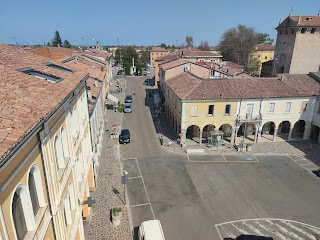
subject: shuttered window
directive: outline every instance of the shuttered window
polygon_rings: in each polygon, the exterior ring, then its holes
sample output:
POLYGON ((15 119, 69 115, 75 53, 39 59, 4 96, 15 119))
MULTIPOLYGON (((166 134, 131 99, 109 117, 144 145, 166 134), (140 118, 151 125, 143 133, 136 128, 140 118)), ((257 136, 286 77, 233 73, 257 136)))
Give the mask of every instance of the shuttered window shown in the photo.
POLYGON ((192 105, 191 110, 191 116, 197 116, 198 109, 198 105, 192 105))

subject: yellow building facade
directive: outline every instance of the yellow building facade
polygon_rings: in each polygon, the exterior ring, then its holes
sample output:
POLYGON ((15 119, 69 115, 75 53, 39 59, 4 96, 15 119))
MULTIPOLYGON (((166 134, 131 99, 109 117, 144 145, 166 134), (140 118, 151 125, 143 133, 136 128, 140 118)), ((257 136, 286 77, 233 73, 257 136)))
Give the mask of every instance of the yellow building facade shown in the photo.
POLYGON ((250 56, 251 60, 255 59, 258 60, 259 64, 258 73, 261 74, 262 64, 262 63, 267 62, 274 59, 275 47, 269 44, 265 43, 261 43, 256 45, 253 52, 252 52, 250 56))

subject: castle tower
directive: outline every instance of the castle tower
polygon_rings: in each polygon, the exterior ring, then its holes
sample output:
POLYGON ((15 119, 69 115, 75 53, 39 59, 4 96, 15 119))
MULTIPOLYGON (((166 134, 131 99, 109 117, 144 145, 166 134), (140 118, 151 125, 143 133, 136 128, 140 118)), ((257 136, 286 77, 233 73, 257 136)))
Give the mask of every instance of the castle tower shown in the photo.
POLYGON ((275 48, 274 68, 273 70, 275 74, 280 73, 303 74, 319 71, 320 61, 320 16, 289 16, 284 21, 280 22, 278 27, 276 28, 277 32, 277 40, 275 48))

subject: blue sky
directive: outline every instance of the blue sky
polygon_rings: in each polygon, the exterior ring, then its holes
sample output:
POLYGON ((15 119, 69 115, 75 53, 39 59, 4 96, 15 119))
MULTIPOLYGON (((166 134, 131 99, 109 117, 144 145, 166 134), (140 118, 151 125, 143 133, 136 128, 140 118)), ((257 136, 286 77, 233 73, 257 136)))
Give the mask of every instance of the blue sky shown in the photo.
POLYGON ((320 0, 271 0, 267 1, 259 0, 192 0, 162 0, 157 1, 149 0, 57 0, 53 1, 43 0, 1 0, 0 7, 0 42, 2 43, 37 44, 50 41, 54 36, 54 32, 58 30, 63 41, 67 39, 72 44, 94 44, 92 38, 99 39, 103 45, 117 45, 118 37, 121 45, 157 45, 161 43, 180 45, 185 42, 185 36, 192 35, 196 46, 202 41, 208 40, 210 46, 215 46, 225 31, 240 24, 252 27, 258 32, 267 33, 276 40, 276 32, 274 28, 278 25, 280 18, 285 19, 292 9, 294 15, 317 15, 320 8, 320 0))

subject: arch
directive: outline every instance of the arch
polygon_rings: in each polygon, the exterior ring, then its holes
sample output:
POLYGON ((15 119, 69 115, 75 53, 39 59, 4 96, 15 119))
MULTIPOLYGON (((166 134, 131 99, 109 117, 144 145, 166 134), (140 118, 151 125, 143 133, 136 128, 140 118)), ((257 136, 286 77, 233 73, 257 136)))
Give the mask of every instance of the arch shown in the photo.
POLYGON ((273 135, 275 131, 275 123, 271 121, 264 123, 264 126, 263 124, 261 135, 273 135))
MULTIPOLYGON (((209 124, 203 127, 202 139, 203 138, 205 138, 206 139, 210 137, 211 136, 210 131, 214 131, 215 127, 216 128, 213 124, 209 124)), ((206 141, 207 143, 207 140, 206 141)))
POLYGON ((292 132, 292 136, 296 138, 303 138, 303 136, 305 128, 305 122, 304 120, 300 120, 296 122, 293 127, 292 132))
POLYGON ((66 131, 64 126, 62 126, 61 129, 61 142, 62 146, 63 154, 65 164, 66 166, 69 160, 69 149, 68 144, 66 131))
POLYGON ((280 123, 278 129, 278 135, 288 134, 290 130, 291 125, 289 121, 284 121, 280 123))
POLYGON ((32 205, 34 215, 35 217, 37 213, 40 208, 45 206, 45 202, 43 189, 40 171, 37 165, 33 165, 29 171, 28 184, 29 191, 32 205))
POLYGON ((196 125, 192 125, 187 128, 186 137, 188 139, 190 139, 199 143, 200 142, 195 140, 198 139, 199 139, 200 135, 200 128, 196 125))
POLYGON ((310 139, 316 143, 319 143, 319 137, 320 131, 320 127, 316 126, 317 125, 312 125, 311 128, 311 132, 310 139))
POLYGON ((76 207, 76 202, 74 201, 76 201, 74 189, 72 182, 70 182, 68 188, 70 199, 70 205, 72 210, 74 210, 76 207))
POLYGON ((66 226, 72 224, 72 217, 71 213, 70 200, 69 195, 66 195, 64 198, 63 205, 64 203, 64 210, 65 222, 66 226))
POLYGON ((219 130, 220 130, 224 133, 223 138, 223 139, 228 141, 231 142, 232 126, 229 124, 224 124, 220 126, 219 130))
POLYGON ((17 239, 23 239, 27 232, 35 230, 36 225, 31 202, 30 195, 28 189, 25 185, 21 184, 15 189, 13 196, 12 194, 11 207, 11 215, 14 228, 17 239))
POLYGON ((57 163, 57 167, 60 169, 65 167, 65 162, 63 154, 63 149, 60 137, 60 135, 56 134, 54 142, 54 146, 56 159, 57 163))

